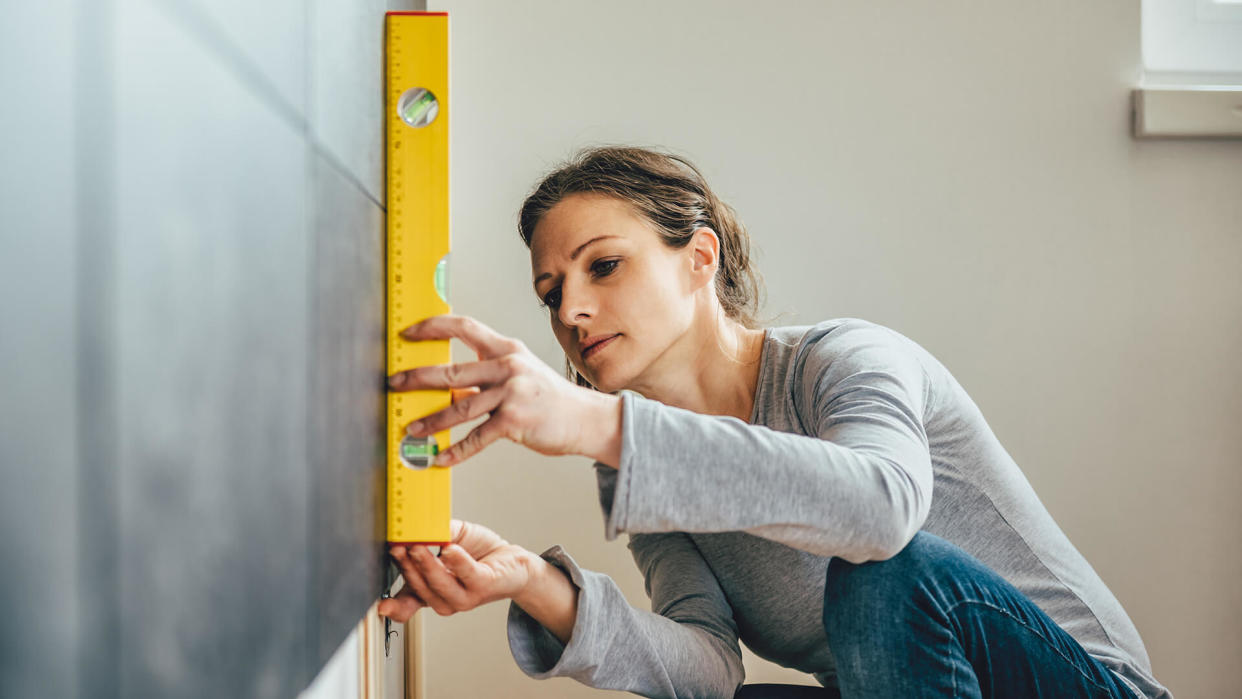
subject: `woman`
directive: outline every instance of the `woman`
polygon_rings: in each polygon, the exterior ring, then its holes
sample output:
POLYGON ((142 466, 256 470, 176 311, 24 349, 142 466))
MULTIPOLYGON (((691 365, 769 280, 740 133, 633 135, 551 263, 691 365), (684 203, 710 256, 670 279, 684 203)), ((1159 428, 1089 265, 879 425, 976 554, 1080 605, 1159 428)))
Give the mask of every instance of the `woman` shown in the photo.
POLYGON ((586 151, 542 181, 521 208, 519 230, 530 251, 534 284, 576 381, 563 380, 522 345, 466 317, 427 318, 404 333, 412 341, 458 337, 478 352, 478 362, 412 369, 390 377, 393 390, 449 388, 463 392, 450 408, 410 424, 411 434, 426 435, 484 415, 490 416, 437 461, 456 465, 501 437, 546 454, 580 454, 594 458, 608 540, 625 531, 651 598, 652 613, 632 608, 609 578, 581 568, 557 545, 537 557, 477 524, 453 521, 454 541, 436 557, 424 547, 392 548, 407 586, 379 612, 403 621, 424 605, 445 616, 498 599, 511 599, 507 633, 516 662, 531 677, 571 676, 588 685, 658 697, 806 696, 883 697, 965 696, 1170 697, 1153 677, 1143 642, 1119 603, 1051 518, 964 390, 930 353, 896 331, 860 319, 840 318, 797 327, 756 327, 757 283, 748 255, 748 237, 731 209, 714 195, 694 165, 676 156, 635 148, 606 147, 586 151), (742 685, 741 639, 760 656, 812 674, 826 689, 742 685))

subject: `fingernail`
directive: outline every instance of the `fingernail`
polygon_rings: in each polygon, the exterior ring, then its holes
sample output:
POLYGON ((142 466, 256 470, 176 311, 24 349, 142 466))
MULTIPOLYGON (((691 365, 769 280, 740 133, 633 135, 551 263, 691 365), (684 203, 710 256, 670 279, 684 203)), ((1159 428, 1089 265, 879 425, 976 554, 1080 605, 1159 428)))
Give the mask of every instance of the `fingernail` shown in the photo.
POLYGON ((418 433, 424 428, 424 424, 421 420, 410 422, 407 428, 407 432, 412 435, 418 433))
POLYGON ((398 387, 402 385, 405 381, 405 373, 399 373, 389 377, 388 384, 392 387, 398 387))

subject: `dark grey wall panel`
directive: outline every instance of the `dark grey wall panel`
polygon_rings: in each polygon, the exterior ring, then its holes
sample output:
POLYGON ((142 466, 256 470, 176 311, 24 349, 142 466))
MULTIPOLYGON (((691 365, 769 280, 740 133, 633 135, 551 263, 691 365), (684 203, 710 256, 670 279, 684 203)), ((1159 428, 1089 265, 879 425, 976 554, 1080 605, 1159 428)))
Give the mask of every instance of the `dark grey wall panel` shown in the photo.
POLYGON ((307 388, 309 247, 306 192, 308 161, 304 134, 277 112, 174 15, 151 0, 122 1, 116 21, 116 322, 119 521, 122 598, 122 696, 292 696, 310 676, 306 665, 308 550, 307 388))
POLYGON ((75 644, 79 614, 76 592, 76 412, 75 351, 76 178, 73 119, 75 63, 73 3, 61 1, 7 6, 0 24, 0 94, 4 95, 0 121, 0 331, 0 697, 72 696, 76 688, 75 644))
POLYGON ((362 613, 379 595, 384 581, 386 482, 384 440, 386 411, 384 319, 384 213, 355 183, 322 157, 312 163, 314 274, 312 278, 312 328, 308 439, 310 472, 314 474, 311 493, 310 549, 313 574, 310 589, 311 668, 322 668, 356 624, 362 613))
POLYGON ((385 10, 425 10, 423 0, 314 0, 308 5, 310 134, 318 154, 312 164, 311 185, 314 257, 311 293, 312 328, 308 443, 312 474, 310 542, 311 560, 309 667, 322 668, 382 589, 386 553, 384 431, 385 412, 384 295, 384 236, 383 31, 385 10))
POLYGON ((310 9, 309 26, 312 49, 308 58, 311 71, 309 109, 312 131, 323 149, 345 169, 375 201, 382 204, 387 198, 384 190, 383 75, 383 17, 386 10, 420 11, 425 9, 425 0, 312 0, 310 9))
POLYGON ((310 119, 312 131, 324 150, 378 203, 386 201, 383 186, 384 147, 382 118, 383 22, 384 3, 377 0, 314 0, 311 5, 309 28, 313 49, 309 57, 310 77, 310 119))
MULTIPOLYGON (((291 697, 307 685, 377 596, 384 581, 384 214, 382 204, 382 3, 320 2, 256 6, 188 0, 65 0, 21 6, 0 25, 0 65, 27 68, 2 71, 0 92, 11 97, 0 117, 0 386, 0 567, 0 696, 202 696, 291 697), (310 84, 317 84, 315 120, 304 114, 310 84), (325 46, 313 70, 304 59, 325 46)), ((421 3, 393 2, 394 9, 420 9, 421 3)))

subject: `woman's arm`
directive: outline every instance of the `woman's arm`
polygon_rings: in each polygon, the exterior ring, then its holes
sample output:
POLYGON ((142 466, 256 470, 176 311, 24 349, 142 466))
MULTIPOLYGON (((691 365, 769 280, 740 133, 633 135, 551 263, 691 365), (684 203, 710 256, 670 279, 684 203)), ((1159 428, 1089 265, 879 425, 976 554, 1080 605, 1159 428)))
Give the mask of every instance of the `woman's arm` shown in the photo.
POLYGON ((571 637, 578 606, 578 591, 565 572, 541 557, 533 557, 531 578, 526 587, 512 598, 514 603, 551 632, 563 644, 568 643, 571 637))
POLYGON ((608 540, 623 532, 713 532, 742 530, 821 556, 838 556, 855 563, 890 557, 899 551, 922 525, 930 509, 933 475, 923 418, 929 382, 918 357, 890 329, 863 321, 852 321, 846 324, 809 330, 790 369, 791 384, 770 387, 779 402, 793 398, 804 435, 749 424, 732 417, 703 415, 623 392, 622 445, 618 470, 598 468, 608 540))
POLYGON ((541 555, 562 571, 580 593, 572 632, 566 642, 539 622, 514 600, 508 617, 508 636, 513 657, 525 674, 534 678, 571 677, 591 687, 626 691, 649 697, 733 697, 744 676, 733 613, 715 577, 687 535, 674 533, 630 536, 630 548, 646 581, 652 611, 631 607, 610 577, 580 568, 559 545, 541 555))
POLYGON ((584 419, 585 431, 588 436, 584 441, 584 447, 581 453, 600 463, 616 468, 620 464, 621 451, 622 397, 595 391, 591 391, 592 397, 587 401, 586 414, 584 419))

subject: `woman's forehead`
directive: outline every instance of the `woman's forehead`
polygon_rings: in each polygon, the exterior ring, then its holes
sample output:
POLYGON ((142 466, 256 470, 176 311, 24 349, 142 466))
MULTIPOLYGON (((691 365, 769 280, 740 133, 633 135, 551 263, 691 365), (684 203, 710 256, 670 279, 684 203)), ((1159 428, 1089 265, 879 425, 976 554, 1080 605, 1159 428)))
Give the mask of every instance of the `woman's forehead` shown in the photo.
POLYGON ((563 198, 543 215, 537 225, 536 230, 546 227, 555 229, 588 226, 593 224, 612 223, 622 220, 640 220, 630 203, 615 196, 591 192, 572 193, 563 198))
POLYGON ((627 202, 610 196, 591 193, 576 193, 561 200, 540 219, 533 231, 530 248, 533 259, 571 258, 578 249, 593 239, 601 236, 636 239, 648 228, 644 219, 637 215, 627 202))

